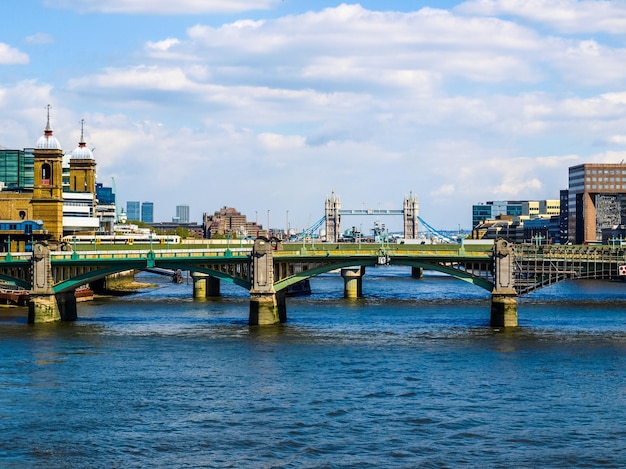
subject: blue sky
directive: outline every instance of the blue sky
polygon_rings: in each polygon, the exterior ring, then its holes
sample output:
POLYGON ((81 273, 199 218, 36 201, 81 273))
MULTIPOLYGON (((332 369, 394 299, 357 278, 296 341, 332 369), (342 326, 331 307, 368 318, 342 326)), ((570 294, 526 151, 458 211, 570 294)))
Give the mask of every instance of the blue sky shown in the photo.
MULTIPOLYGON (((470 228, 472 204, 489 200, 558 198, 559 190, 567 187, 567 167, 585 162, 619 162, 626 159, 626 1, 522 0, 310 2, 291 0, 19 0, 0 4, 0 147, 31 148, 42 133, 49 103, 53 128, 66 153, 78 146, 81 119, 85 119, 85 136, 96 157, 98 181, 108 185, 115 179, 118 200, 124 207, 127 200, 154 201, 156 221, 170 221, 178 204, 190 204, 192 220, 200 222, 202 214, 230 205, 265 224, 270 210, 272 227, 284 227, 287 217, 292 228, 304 228, 323 216, 325 198, 334 190, 345 209, 401 209, 403 198, 411 192, 419 198, 421 217, 441 229, 470 228)), ((392 229, 401 229, 401 219, 381 219, 392 229)))

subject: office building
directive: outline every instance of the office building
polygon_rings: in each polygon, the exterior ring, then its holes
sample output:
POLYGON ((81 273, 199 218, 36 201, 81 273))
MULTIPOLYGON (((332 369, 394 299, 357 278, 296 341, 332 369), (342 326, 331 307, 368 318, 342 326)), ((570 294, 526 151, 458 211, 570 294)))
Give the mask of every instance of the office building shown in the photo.
POLYGON ((32 189, 34 182, 34 149, 30 148, 22 150, 16 150, 0 148, 0 186, 4 188, 13 189, 32 189))
POLYGON ((99 225, 98 234, 113 234, 116 221, 117 221, 115 193, 111 187, 106 187, 101 183, 96 183, 96 200, 97 198, 96 215, 99 220, 99 225))
POLYGON ((184 223, 189 223, 189 212, 190 210, 188 205, 178 205, 176 208, 176 216, 174 221, 176 221, 179 223, 186 224, 184 223))
POLYGON ((501 216, 507 216, 514 220, 532 219, 537 217, 546 216, 558 216, 560 213, 560 200, 533 200, 511 201, 489 201, 483 204, 472 205, 472 227, 475 228, 479 225, 487 221, 496 219, 501 216))
POLYGON ((141 221, 140 205, 140 201, 127 201, 126 208, 126 214, 127 220, 132 221, 141 221))
POLYGON ((154 221, 154 204, 151 202, 143 202, 141 205, 141 221, 145 222, 146 223, 153 223, 154 221))
POLYGON ((602 231, 618 225, 626 224, 626 164, 602 163, 593 163, 574 166, 569 168, 568 206, 569 215, 568 224, 568 238, 571 243, 578 244, 602 241, 602 231))
POLYGON ((569 229, 568 225, 569 219, 569 191, 566 189, 560 191, 560 204, 559 227, 559 244, 566 244, 569 240, 569 235, 568 237, 569 229))
POLYGON ((203 223, 204 237, 209 239, 218 236, 230 236, 233 238, 243 238, 250 237, 267 236, 267 231, 262 228, 263 227, 255 222, 248 222, 246 216, 242 214, 234 208, 225 206, 212 215, 203 214, 203 223))

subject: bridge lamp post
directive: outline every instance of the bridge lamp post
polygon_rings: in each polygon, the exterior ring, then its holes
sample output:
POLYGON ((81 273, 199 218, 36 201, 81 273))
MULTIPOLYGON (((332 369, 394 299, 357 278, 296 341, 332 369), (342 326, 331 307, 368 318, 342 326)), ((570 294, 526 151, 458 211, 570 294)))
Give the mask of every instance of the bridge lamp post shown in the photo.
POLYGON ((268 238, 271 237, 270 222, 270 209, 268 209, 267 212, 267 230, 268 238))

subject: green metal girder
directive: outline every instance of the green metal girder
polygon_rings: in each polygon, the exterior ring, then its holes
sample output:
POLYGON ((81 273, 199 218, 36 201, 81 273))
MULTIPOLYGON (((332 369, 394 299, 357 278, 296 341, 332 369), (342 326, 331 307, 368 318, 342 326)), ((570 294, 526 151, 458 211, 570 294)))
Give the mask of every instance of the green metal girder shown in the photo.
MULTIPOLYGON (((123 259, 117 260, 108 258, 106 259, 84 259, 65 261, 57 261, 53 263, 53 267, 93 266, 94 264, 103 263, 103 267, 57 283, 53 287, 53 292, 58 293, 75 289, 82 285, 109 275, 130 270, 143 270, 156 267, 175 270, 179 269, 185 271, 204 273, 233 283, 249 290, 251 286, 249 281, 215 270, 199 267, 196 263, 210 264, 212 260, 197 258, 183 261, 169 258, 165 259, 149 259, 143 258, 123 259)), ((221 257, 219 262, 215 261, 215 265, 234 264, 241 264, 233 258, 232 262, 223 262, 227 258, 221 257)), ((240 258, 243 262, 246 258, 240 258)))
POLYGON ((431 263, 419 261, 402 260, 398 262, 392 258, 393 264, 396 265, 403 265, 421 268, 428 270, 432 270, 444 273, 460 280, 462 280, 477 286, 491 292, 493 289, 493 283, 487 280, 470 274, 464 271, 458 270, 451 267, 445 266, 435 263, 431 263))
MULTIPOLYGON (((283 279, 274 283, 274 288, 277 292, 285 289, 303 280, 341 268, 356 266, 372 266, 377 265, 376 258, 366 258, 358 259, 354 258, 350 260, 345 260, 342 262, 327 264, 311 269, 301 271, 292 276, 283 279)), ((311 262, 316 261, 321 261, 321 259, 311 259, 311 262)), ((281 261, 285 261, 282 258, 281 261)))

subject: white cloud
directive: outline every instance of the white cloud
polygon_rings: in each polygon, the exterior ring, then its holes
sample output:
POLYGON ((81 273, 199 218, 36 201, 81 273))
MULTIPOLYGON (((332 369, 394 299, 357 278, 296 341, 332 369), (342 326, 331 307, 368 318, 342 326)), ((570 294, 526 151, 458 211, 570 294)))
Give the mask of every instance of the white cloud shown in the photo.
POLYGON ((55 42, 54 38, 51 34, 47 33, 40 32, 29 36, 25 37, 25 42, 32 44, 50 44, 55 42))
MULTIPOLYGON (((184 33, 170 28, 135 35, 145 46, 126 54, 103 46, 89 68, 68 59, 49 72, 46 83, 26 80, 0 88, 0 145, 21 148, 34 143, 45 125, 45 104, 53 103, 53 127, 65 150, 71 150, 78 140, 78 120, 87 119, 88 145, 97 147, 98 177, 105 183, 115 176, 120 200, 154 200, 159 219, 168 220, 183 197, 197 214, 231 204, 246 214, 289 211, 294 225, 307 226, 323 215, 324 196, 334 189, 348 208, 374 207, 401 208, 403 196, 412 191, 420 198, 420 212, 432 226, 468 226, 472 203, 503 198, 555 198, 567 184, 567 166, 589 161, 624 159, 626 119, 626 73, 624 51, 601 35, 591 38, 565 37, 529 16, 523 21, 503 11, 491 17, 485 6, 523 10, 522 2, 469 2, 451 11, 427 7, 413 12, 372 11, 355 4, 278 16, 277 12, 238 18, 222 25, 211 24, 209 18, 194 18, 184 33), (70 76, 65 67, 71 65, 72 79, 56 83, 56 76, 70 76), (469 12, 480 5, 483 12, 469 12)), ((131 19, 139 26, 144 18, 139 14, 131 19)), ((39 76, 33 64, 30 74, 39 76)))
POLYGON ((69 80, 69 88, 80 89, 107 88, 171 91, 185 89, 193 85, 186 77, 184 73, 180 68, 171 67, 145 66, 141 65, 126 69, 105 69, 104 73, 98 75, 69 80))
POLYGON ((170 15, 185 14, 230 13, 262 9, 267 9, 276 4, 279 0, 180 0, 174 1, 166 0, 44 0, 43 3, 46 7, 73 10, 83 13, 106 13, 129 14, 170 15))
POLYGON ((465 14, 494 16, 505 15, 510 15, 537 23, 550 25, 559 31, 567 33, 593 33, 597 32, 623 35, 626 30, 626 4, 622 1, 576 0, 474 0, 463 3, 454 10, 465 14))
POLYGON ((327 82, 361 83, 386 81, 390 85, 414 86, 414 80, 426 84, 442 73, 467 79, 494 82, 505 80, 536 81, 535 71, 518 55, 538 52, 542 46, 538 36, 533 32, 510 22, 489 18, 468 19, 456 16, 446 11, 425 8, 416 12, 406 13, 369 11, 358 5, 342 5, 335 8, 261 21, 238 21, 218 27, 196 25, 188 30, 189 43, 181 44, 181 48, 193 48, 198 58, 202 57, 217 66, 226 60, 260 64, 261 59, 268 67, 278 67, 291 78, 327 82))
POLYGON ((0 65, 15 64, 29 64, 29 56, 15 48, 5 43, 0 43, 0 65))

